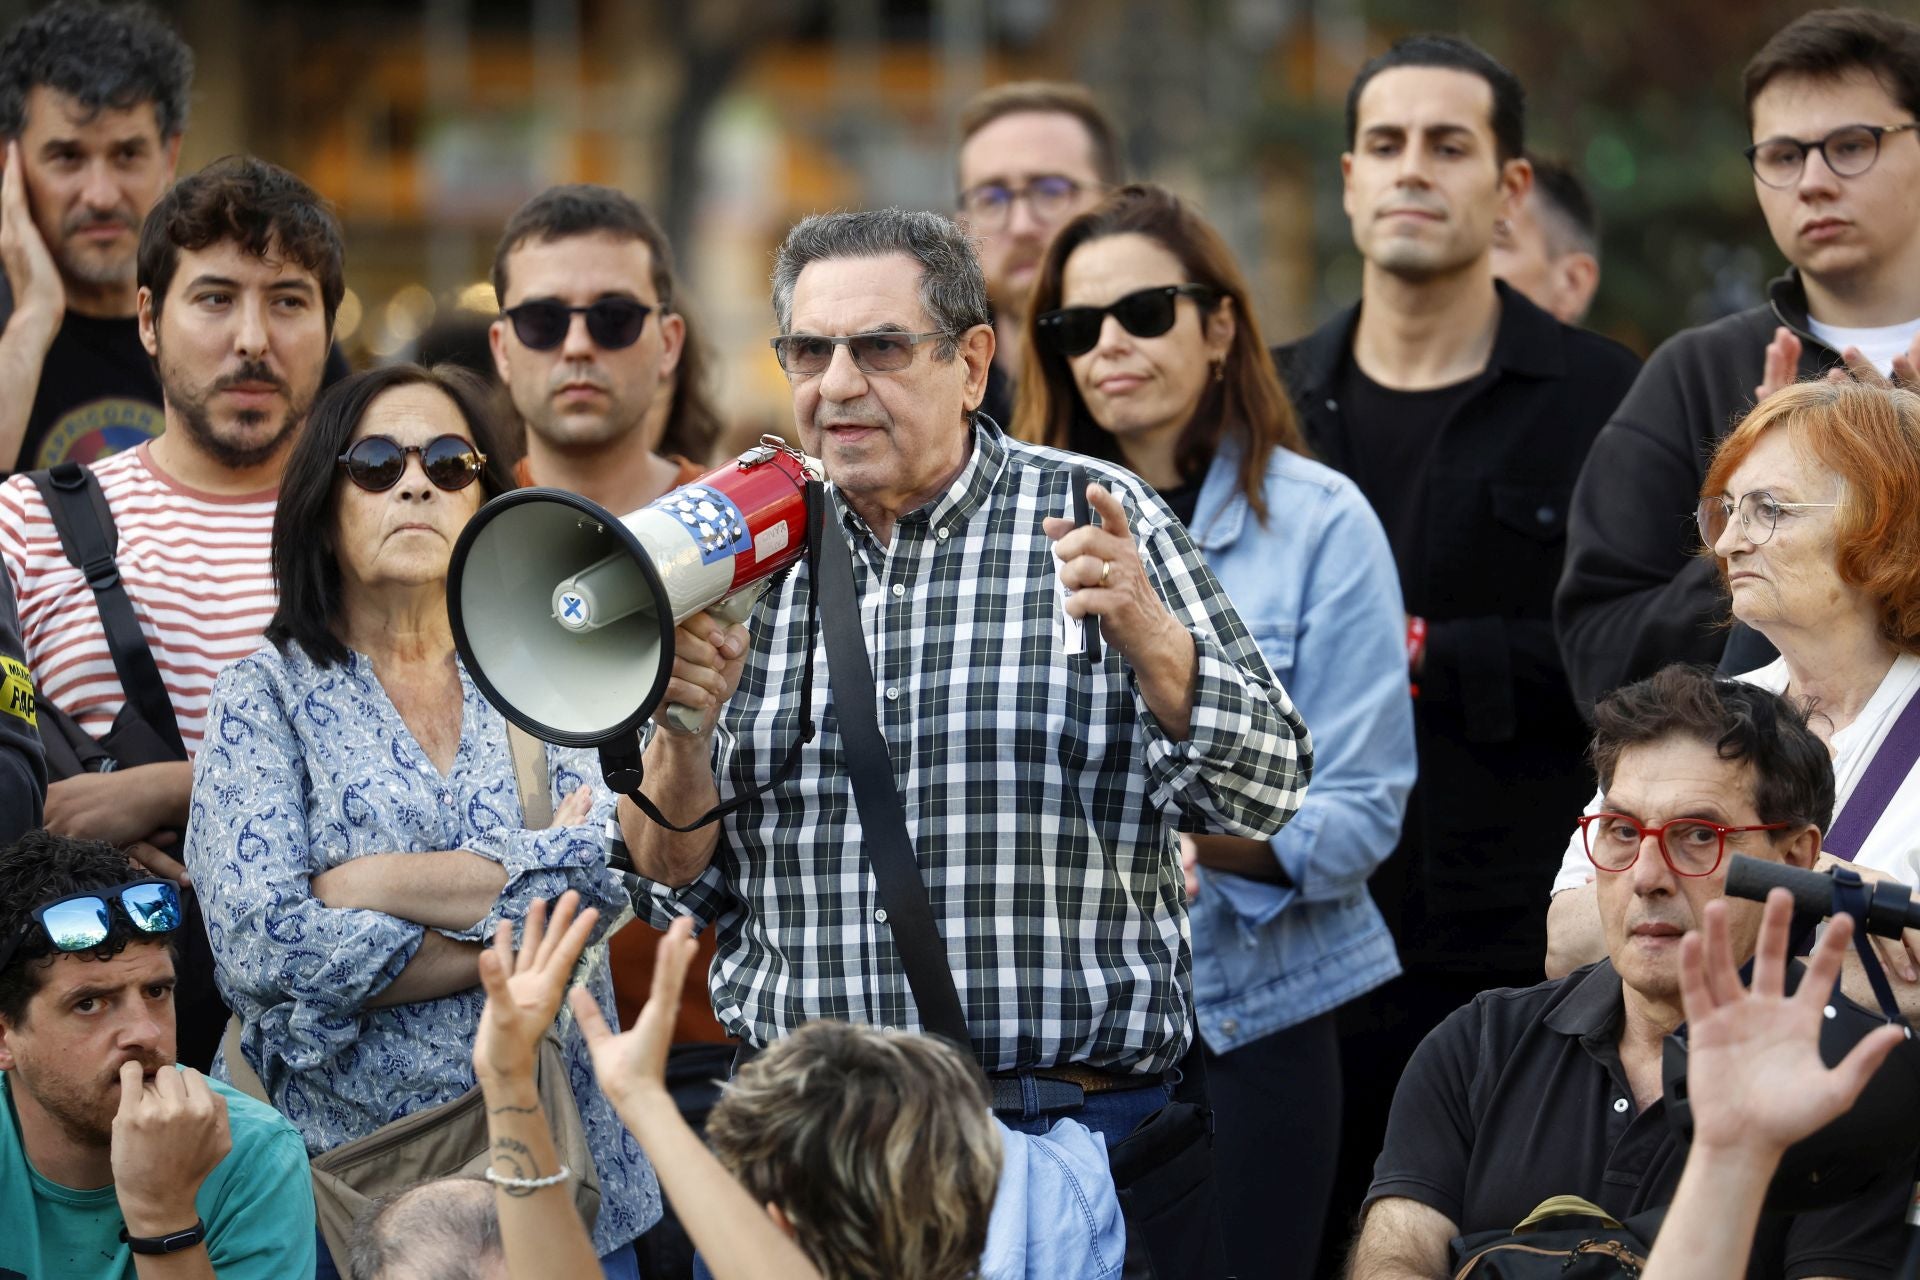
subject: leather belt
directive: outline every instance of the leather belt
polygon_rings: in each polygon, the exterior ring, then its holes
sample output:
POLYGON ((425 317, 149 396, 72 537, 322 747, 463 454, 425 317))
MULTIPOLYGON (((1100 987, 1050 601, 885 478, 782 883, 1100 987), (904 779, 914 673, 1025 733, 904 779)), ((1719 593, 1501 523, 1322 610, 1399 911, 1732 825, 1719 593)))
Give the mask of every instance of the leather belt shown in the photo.
POLYGON ((997 1112, 1024 1113, 1030 1109, 1043 1114, 1078 1110, 1083 1106, 1087 1095, 1165 1085, 1168 1078, 1165 1073, 1117 1073, 1081 1064, 1068 1063, 1049 1067, 992 1074, 989 1078, 992 1108, 997 1112))

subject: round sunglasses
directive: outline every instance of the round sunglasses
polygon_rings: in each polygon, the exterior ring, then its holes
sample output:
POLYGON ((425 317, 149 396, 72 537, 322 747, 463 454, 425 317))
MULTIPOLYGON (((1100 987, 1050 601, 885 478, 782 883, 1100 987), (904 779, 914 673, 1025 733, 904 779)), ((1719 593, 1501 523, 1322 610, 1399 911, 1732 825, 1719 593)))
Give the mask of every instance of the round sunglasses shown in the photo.
POLYGON ((565 340, 575 314, 585 315, 588 335, 597 346, 609 350, 623 349, 636 343, 643 332, 645 320, 654 308, 629 298, 607 297, 585 306, 572 306, 554 299, 531 300, 504 311, 521 343, 532 350, 545 351, 559 347, 565 340))
POLYGON ((1199 306, 1208 306, 1218 297, 1213 289, 1196 283, 1145 288, 1131 293, 1103 307, 1085 306, 1067 307, 1045 313, 1036 320, 1039 342, 1061 355, 1071 357, 1087 353, 1097 345, 1105 317, 1111 314, 1129 334, 1146 339, 1168 333, 1175 321, 1177 299, 1182 296, 1193 298, 1199 306))
POLYGON ((336 460, 356 486, 370 492, 384 492, 397 484, 404 472, 409 455, 418 454, 427 479, 437 488, 450 492, 463 490, 479 476, 488 458, 470 442, 459 435, 447 434, 433 438, 424 445, 404 445, 384 435, 366 436, 356 442, 336 460))

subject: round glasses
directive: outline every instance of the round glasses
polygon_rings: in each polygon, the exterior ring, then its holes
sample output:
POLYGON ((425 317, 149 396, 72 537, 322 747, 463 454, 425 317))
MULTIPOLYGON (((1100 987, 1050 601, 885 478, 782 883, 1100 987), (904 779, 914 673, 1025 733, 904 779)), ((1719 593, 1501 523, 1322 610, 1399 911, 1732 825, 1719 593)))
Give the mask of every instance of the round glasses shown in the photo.
POLYGON ((995 235, 1006 227, 1015 203, 1024 198, 1034 219, 1044 224, 1057 223, 1069 213, 1081 192, 1090 189, 1084 184, 1063 174, 1041 174, 1033 177, 1020 187, 998 182, 981 183, 960 194, 960 209, 976 231, 995 235))
POLYGON ((1808 152, 1818 151, 1831 172, 1840 177, 1860 176, 1876 162, 1883 136, 1920 127, 1920 122, 1907 122, 1891 126, 1851 124, 1834 129, 1818 140, 1801 140, 1785 137, 1767 139, 1746 148, 1744 152, 1757 179, 1771 188, 1788 188, 1800 181, 1808 152))
POLYGON ((585 315, 588 335, 597 346, 607 350, 623 349, 637 343, 652 308, 631 298, 610 297, 600 299, 586 306, 571 306, 555 299, 538 299, 526 302, 504 311, 521 343, 532 350, 546 351, 558 348, 565 340, 575 314, 585 315))
POLYGON ((1731 834, 1787 829, 1788 823, 1736 826, 1726 826, 1695 818, 1676 819, 1660 826, 1648 826, 1620 813, 1583 814, 1578 820, 1587 857, 1598 870, 1621 873, 1631 868, 1638 859, 1644 840, 1650 836, 1657 840, 1664 860, 1676 876, 1697 877, 1713 874, 1724 857, 1726 837, 1731 834))
POLYGON ((419 454, 424 474, 435 487, 448 492, 458 491, 473 483, 484 467, 487 458, 472 443, 458 435, 446 434, 434 438, 423 445, 403 445, 387 436, 371 435, 357 441, 336 461, 355 485, 369 492, 384 492, 397 484, 404 472, 409 454, 419 454))
POLYGON ((1175 323, 1177 298, 1187 295, 1204 307, 1216 298, 1215 290, 1194 283, 1146 288, 1130 293, 1103 307, 1075 306, 1047 312, 1036 319, 1038 341, 1063 356, 1076 357, 1096 347, 1106 316, 1112 315, 1129 334, 1146 339, 1166 334, 1175 323))
POLYGON ((1783 502, 1767 491, 1761 490, 1744 494, 1737 502, 1724 496, 1701 498, 1696 513, 1697 527, 1708 550, 1716 547, 1737 511, 1746 539, 1757 546, 1764 544, 1770 539, 1783 515, 1805 509, 1834 508, 1838 503, 1783 502))

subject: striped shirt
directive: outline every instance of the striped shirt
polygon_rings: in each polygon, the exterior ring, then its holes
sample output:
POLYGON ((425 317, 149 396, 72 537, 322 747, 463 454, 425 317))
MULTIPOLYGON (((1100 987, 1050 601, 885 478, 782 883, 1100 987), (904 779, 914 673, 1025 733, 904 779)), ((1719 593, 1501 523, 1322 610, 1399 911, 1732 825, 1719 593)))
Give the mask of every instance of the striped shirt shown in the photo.
MULTIPOLYGON (((877 709, 916 852, 975 1046, 989 1071, 1079 1063, 1121 1072, 1156 1073, 1177 1063, 1189 1042, 1187 916, 1174 830, 1270 837, 1301 803, 1313 759, 1307 730, 1179 521, 1139 479, 1104 464, 1013 441, 980 425, 968 463, 941 497, 899 520, 885 548, 835 495, 832 503, 849 537, 877 709), (1174 741, 1148 711, 1127 663, 1109 647, 1097 665, 1065 656, 1056 638, 1056 563, 1041 518, 1070 512, 1070 463, 1082 464, 1120 498, 1153 585, 1197 645, 1189 734, 1174 741)), ((819 730, 793 779, 727 817, 713 863, 680 890, 650 883, 635 908, 661 928, 678 913, 715 923, 719 953, 710 978, 714 1009, 728 1030, 763 1046, 809 1020, 829 1018, 911 1029, 921 1026, 865 854, 821 643, 813 698, 819 730)), ((742 681, 716 732, 716 773, 723 800, 767 778, 797 734, 810 586, 802 564, 758 606, 742 681)))
MULTIPOLYGON (((224 497, 186 488, 158 470, 144 444, 94 465, 117 530, 119 572, 172 703, 183 742, 190 753, 198 750, 207 703, 215 678, 227 664, 258 649, 276 603, 269 558, 276 491, 224 497)), ((0 554, 17 598, 25 651, 42 699, 64 710, 95 738, 106 734, 126 699, 109 653, 94 594, 65 553, 42 495, 26 475, 16 475, 0 486, 0 554)))

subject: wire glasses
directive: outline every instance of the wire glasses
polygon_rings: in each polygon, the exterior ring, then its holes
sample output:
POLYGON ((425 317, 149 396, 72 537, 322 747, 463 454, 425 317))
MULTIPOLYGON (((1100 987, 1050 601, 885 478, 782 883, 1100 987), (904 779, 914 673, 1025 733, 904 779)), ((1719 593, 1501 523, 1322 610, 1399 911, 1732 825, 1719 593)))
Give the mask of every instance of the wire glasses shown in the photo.
POLYGON ((408 456, 418 454, 426 477, 435 487, 448 492, 460 491, 472 483, 484 468, 486 458, 471 442, 456 434, 444 434, 421 445, 404 445, 384 435, 369 435, 356 442, 336 460, 354 484, 369 492, 384 492, 397 484, 404 472, 408 456))
POLYGON ((1787 829, 1789 823, 1737 826, 1726 826, 1695 818, 1675 819, 1661 826, 1647 826, 1623 814, 1604 813, 1584 814, 1578 820, 1588 858, 1597 869, 1610 872, 1624 872, 1636 864, 1644 839, 1654 837, 1669 868, 1678 876, 1697 877, 1713 874, 1724 857, 1726 836, 1733 834, 1787 829))
POLYGON ((546 351, 558 348, 565 341, 575 313, 585 315, 588 335, 597 346, 607 350, 623 349, 636 343, 643 332, 645 320, 654 308, 629 298, 611 297, 600 299, 586 306, 571 306, 555 299, 531 300, 504 311, 521 343, 532 350, 546 351))
POLYGON ((1766 543, 1772 536, 1783 513, 1812 509, 1837 507, 1839 503, 1782 502, 1764 489, 1743 494, 1737 502, 1723 496, 1701 498, 1696 513, 1697 526, 1707 548, 1716 547, 1737 511, 1746 539, 1757 546, 1766 543))
POLYGON ((1006 227, 1015 203, 1024 198, 1034 219, 1044 224, 1053 224, 1069 214, 1080 193, 1089 189, 1085 184, 1061 174, 1042 174, 1030 178, 1025 184, 1018 186, 995 182, 981 183, 961 193, 958 206, 977 232, 996 234, 1006 227))
POLYGON ((861 373, 893 372, 906 368, 913 360, 915 348, 924 342, 952 336, 947 330, 920 332, 878 331, 834 337, 800 333, 783 334, 768 340, 783 369, 792 378, 814 377, 824 373, 833 361, 835 348, 845 345, 861 373))
POLYGON ((1747 148, 1744 152, 1758 181, 1775 188, 1790 188, 1800 180, 1808 153, 1818 151, 1829 169, 1839 177, 1855 177, 1867 172, 1877 160, 1883 136, 1920 127, 1920 122, 1907 122, 1890 126, 1851 124, 1834 129, 1818 140, 1805 141, 1787 137, 1766 139, 1747 148))
MULTIPOLYGON (((182 913, 178 889, 171 881, 147 877, 107 889, 72 894, 35 907, 30 914, 56 951, 72 953, 90 950, 106 942, 111 934, 111 912, 116 908, 137 933, 149 937, 167 934, 180 927, 182 913)), ((27 937, 24 930, 0 947, 0 970, 5 968, 27 937)))
POLYGON ((1035 321, 1039 342, 1064 356, 1075 357, 1092 350, 1098 343, 1106 315, 1112 315, 1129 334, 1147 339, 1165 334, 1175 323, 1177 299, 1182 296, 1192 297, 1199 305, 1209 305, 1217 296, 1213 289, 1196 283, 1145 288, 1126 295, 1104 307, 1074 306, 1047 312, 1035 321))

